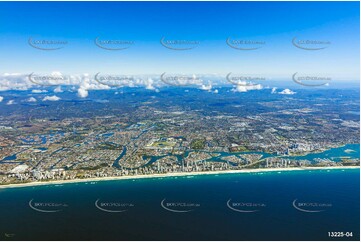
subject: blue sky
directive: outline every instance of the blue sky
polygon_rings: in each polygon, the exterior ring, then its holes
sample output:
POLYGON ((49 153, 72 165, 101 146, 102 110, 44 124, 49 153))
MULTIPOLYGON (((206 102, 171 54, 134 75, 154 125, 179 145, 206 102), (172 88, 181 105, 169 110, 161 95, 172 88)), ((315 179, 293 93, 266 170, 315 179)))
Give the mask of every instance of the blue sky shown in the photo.
POLYGON ((296 72, 327 75, 340 80, 359 80, 359 2, 353 2, 177 2, 38 2, 0 2, 0 73, 15 73, 48 72, 56 71, 72 74, 105 72, 110 73, 137 74, 159 74, 164 72, 183 73, 209 73, 223 75, 228 72, 263 75, 281 79, 286 78, 296 72), (93 40, 97 37, 110 40, 127 40, 136 42, 129 49, 118 51, 109 51, 96 47, 93 40), (60 50, 50 51, 42 51, 29 46, 28 41, 30 37, 37 39, 65 40, 69 43, 60 50), (291 42, 293 38, 331 41, 330 45, 325 49, 317 51, 307 51, 294 47, 291 42), (264 41, 262 48, 252 51, 241 51, 230 48, 225 42, 228 37, 236 39, 264 41), (165 48, 159 43, 162 37, 172 40, 192 40, 201 42, 194 49, 183 51, 176 51, 165 48))

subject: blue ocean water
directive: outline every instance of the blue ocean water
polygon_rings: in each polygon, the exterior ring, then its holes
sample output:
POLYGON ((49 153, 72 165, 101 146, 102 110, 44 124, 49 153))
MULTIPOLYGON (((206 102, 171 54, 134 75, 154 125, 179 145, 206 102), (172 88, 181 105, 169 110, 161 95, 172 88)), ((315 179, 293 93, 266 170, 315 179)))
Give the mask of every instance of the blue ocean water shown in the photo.
POLYGON ((339 170, 292 171, 243 174, 230 174, 141 179, 97 182, 0 189, 0 240, 330 240, 327 232, 352 232, 352 237, 337 238, 340 240, 359 240, 360 169, 339 170))

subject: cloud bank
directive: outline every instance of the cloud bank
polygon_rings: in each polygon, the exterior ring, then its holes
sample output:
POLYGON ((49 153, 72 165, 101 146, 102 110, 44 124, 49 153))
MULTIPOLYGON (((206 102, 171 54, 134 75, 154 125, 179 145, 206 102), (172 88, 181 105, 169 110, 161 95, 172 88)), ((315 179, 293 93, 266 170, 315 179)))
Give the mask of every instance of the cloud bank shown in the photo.
POLYGON ((54 95, 52 96, 45 96, 42 101, 59 101, 60 99, 60 97, 54 95))
POLYGON ((284 89, 283 91, 279 92, 279 94, 286 95, 292 95, 297 93, 289 89, 284 89))

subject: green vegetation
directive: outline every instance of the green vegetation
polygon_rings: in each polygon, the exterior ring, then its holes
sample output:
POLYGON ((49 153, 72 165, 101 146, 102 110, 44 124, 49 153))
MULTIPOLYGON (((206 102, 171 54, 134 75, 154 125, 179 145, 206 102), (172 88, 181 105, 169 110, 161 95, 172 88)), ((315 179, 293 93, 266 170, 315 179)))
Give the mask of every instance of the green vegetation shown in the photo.
POLYGON ((155 142, 151 145, 154 147, 163 147, 161 148, 168 147, 174 147, 176 143, 175 142, 159 141, 157 142, 155 142))
POLYGON ((237 147, 233 147, 229 148, 229 151, 232 152, 246 152, 250 151, 249 149, 244 146, 235 146, 237 147))
POLYGON ((102 143, 97 147, 100 149, 113 150, 117 150, 121 149, 121 146, 117 144, 106 142, 108 143, 102 143))
POLYGON ((102 163, 98 165, 93 167, 81 167, 76 170, 95 170, 106 167, 109 165, 106 163, 102 163))
POLYGON ((190 145, 191 149, 197 150, 204 149, 205 145, 205 139, 196 139, 192 140, 190 145))

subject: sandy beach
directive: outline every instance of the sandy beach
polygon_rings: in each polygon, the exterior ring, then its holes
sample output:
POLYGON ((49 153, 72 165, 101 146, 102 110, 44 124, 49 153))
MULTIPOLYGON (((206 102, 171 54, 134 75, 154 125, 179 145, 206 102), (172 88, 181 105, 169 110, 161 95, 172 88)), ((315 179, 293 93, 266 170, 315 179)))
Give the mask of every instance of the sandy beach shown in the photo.
POLYGON ((109 177, 90 178, 80 179, 67 180, 41 181, 24 183, 16 184, 0 185, 0 189, 10 188, 25 187, 37 186, 52 185, 58 185, 72 183, 82 183, 104 181, 120 180, 139 179, 161 178, 172 177, 192 176, 203 175, 212 175, 225 174, 248 173, 255 173, 274 172, 278 172, 301 171, 310 170, 308 171, 317 170, 333 170, 338 169, 342 170, 347 169, 360 169, 360 166, 336 166, 334 167, 308 167, 298 168, 294 167, 290 168, 270 168, 235 170, 214 171, 196 172, 186 172, 168 173, 162 174, 140 175, 127 176, 109 177))

